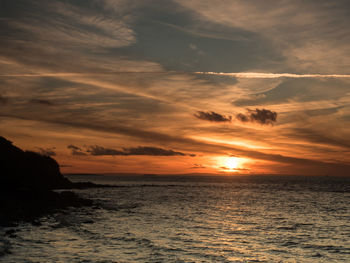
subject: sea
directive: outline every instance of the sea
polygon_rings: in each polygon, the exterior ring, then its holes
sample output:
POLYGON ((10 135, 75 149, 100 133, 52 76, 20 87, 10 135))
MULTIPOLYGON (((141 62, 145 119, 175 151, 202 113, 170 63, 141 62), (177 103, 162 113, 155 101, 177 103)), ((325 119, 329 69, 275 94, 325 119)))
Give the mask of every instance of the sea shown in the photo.
POLYGON ((72 175, 68 177, 73 181, 89 181, 101 184, 115 185, 117 187, 75 190, 79 195, 95 200, 95 207, 69 208, 41 218, 38 224, 23 223, 16 227, 0 229, 0 262, 27 263, 41 262, 98 263, 125 262, 350 262, 350 177, 314 176, 245 176, 229 175, 225 176, 153 175, 72 175), (4 235, 5 231, 15 230, 12 236, 4 235))

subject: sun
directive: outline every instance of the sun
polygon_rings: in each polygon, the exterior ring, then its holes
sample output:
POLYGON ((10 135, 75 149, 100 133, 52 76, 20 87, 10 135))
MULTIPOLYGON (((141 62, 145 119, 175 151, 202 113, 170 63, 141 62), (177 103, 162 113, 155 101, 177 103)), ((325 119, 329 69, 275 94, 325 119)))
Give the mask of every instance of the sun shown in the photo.
POLYGON ((250 173, 249 164, 252 162, 248 159, 243 157, 227 156, 218 156, 214 158, 213 166, 212 167, 221 172, 232 173, 242 173, 247 174, 245 173, 250 173))
POLYGON ((234 170, 238 168, 239 164, 239 159, 235 157, 227 157, 229 158, 225 158, 224 163, 224 167, 226 167, 231 170, 234 170))

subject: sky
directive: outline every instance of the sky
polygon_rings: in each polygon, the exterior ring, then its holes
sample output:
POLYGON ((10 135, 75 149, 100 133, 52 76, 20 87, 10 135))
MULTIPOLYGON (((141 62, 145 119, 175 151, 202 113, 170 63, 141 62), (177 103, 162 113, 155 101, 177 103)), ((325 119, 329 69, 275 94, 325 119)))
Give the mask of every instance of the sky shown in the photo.
POLYGON ((62 173, 144 173, 167 174, 203 173, 228 174, 292 174, 315 175, 350 175, 350 4, 348 0, 80 0, 1 0, 0 8, 0 134, 21 148, 51 156, 59 162, 62 173))

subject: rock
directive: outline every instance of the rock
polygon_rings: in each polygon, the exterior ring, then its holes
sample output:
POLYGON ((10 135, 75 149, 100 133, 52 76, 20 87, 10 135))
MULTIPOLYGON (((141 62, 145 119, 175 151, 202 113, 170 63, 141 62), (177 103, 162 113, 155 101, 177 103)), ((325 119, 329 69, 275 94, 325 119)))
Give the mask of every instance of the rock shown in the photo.
POLYGON ((93 204, 91 200, 85 199, 70 191, 58 192, 52 191, 55 189, 65 189, 94 187, 98 186, 91 183, 72 183, 60 173, 59 166, 57 162, 51 157, 32 152, 24 151, 13 145, 11 142, 0 136, 0 225, 5 226, 14 226, 16 222, 24 221, 35 223, 38 217, 56 210, 71 207, 90 206, 93 204))

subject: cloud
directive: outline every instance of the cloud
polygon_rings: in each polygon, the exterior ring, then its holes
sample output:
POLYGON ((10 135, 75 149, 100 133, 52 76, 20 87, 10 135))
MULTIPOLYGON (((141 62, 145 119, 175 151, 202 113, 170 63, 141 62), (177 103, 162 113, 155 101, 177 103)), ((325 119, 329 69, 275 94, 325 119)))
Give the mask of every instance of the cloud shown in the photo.
POLYGON ((69 44, 71 47, 84 48, 119 47, 129 45, 135 41, 135 37, 134 33, 127 24, 122 15, 116 15, 109 17, 98 12, 98 10, 93 11, 85 6, 80 6, 76 4, 63 3, 59 1, 52 1, 42 4, 42 10, 35 9, 35 4, 28 6, 33 9, 33 13, 40 15, 43 11, 50 12, 50 19, 46 19, 46 15, 41 17, 41 21, 28 17, 27 19, 19 18, 14 22, 7 22, 12 26, 22 30, 29 31, 40 40, 54 40, 53 43, 59 43, 65 45, 69 44))
MULTIPOLYGON (((242 29, 258 34, 268 40, 273 47, 284 57, 283 63, 277 64, 269 64, 274 68, 280 70, 284 68, 286 70, 295 69, 302 72, 340 72, 348 74, 349 34, 348 35, 349 21, 349 16, 347 10, 349 10, 349 2, 344 0, 334 1, 330 2, 325 0, 319 1, 310 1, 294 0, 278 1, 268 0, 264 1, 254 0, 247 1, 241 0, 230 1, 214 0, 209 1, 195 0, 174 0, 190 10, 193 11, 199 24, 197 27, 204 26, 211 23, 216 23, 228 27, 242 29)), ((261 65, 269 66, 268 62, 272 60, 267 59, 264 63, 251 68, 256 69, 266 69, 261 65)))
POLYGON ((254 121, 263 124, 271 124, 277 120, 277 113, 269 110, 264 109, 260 110, 259 109, 255 109, 255 112, 254 110, 250 110, 250 119, 254 121))
POLYGON ((81 148, 73 145, 68 145, 67 148, 70 149, 71 149, 72 156, 73 155, 80 156, 84 156, 88 155, 84 152, 83 152, 81 148))
POLYGON ((223 72, 194 72, 197 74, 211 75, 224 76, 229 76, 237 78, 259 79, 264 79, 285 78, 350 78, 350 75, 344 74, 304 74, 282 73, 269 73, 247 72, 233 72, 229 73, 223 72))
POLYGON ((38 147, 37 147, 39 151, 40 154, 47 156, 56 156, 56 152, 54 151, 55 147, 51 148, 46 148, 46 149, 38 147))
POLYGON ((232 118, 231 116, 227 116, 227 117, 223 115, 213 112, 214 111, 208 112, 198 111, 194 116, 198 118, 199 119, 205 120, 213 122, 231 122, 232 118))
POLYGON ((76 150, 80 150, 82 149, 78 147, 73 145, 68 145, 67 148, 69 149, 76 150))
POLYGON ((188 155, 181 152, 177 152, 172 150, 168 150, 160 148, 154 147, 150 147, 138 146, 140 147, 132 148, 123 148, 127 155, 141 155, 160 156, 185 156, 188 155))
POLYGON ((244 122, 249 122, 250 120, 249 116, 248 116, 244 114, 240 113, 236 115, 236 117, 239 121, 244 122))
POLYGON ((8 99, 7 98, 0 95, 0 104, 7 104, 8 103, 8 99))
MULTIPOLYGON (((30 76, 48 73, 62 73, 83 72, 127 71, 160 70, 161 66, 157 62, 144 61, 135 57, 129 57, 116 51, 116 48, 129 46, 136 42, 136 34, 131 27, 134 17, 130 16, 129 5, 124 5, 123 13, 101 12, 101 6, 93 0, 80 2, 74 1, 33 1, 19 0, 19 3, 8 2, 1 15, 7 17, 2 22, 0 33, 3 37, 0 43, 0 53, 1 59, 0 64, 2 75, 8 73, 20 76, 30 76)), ((97 1, 101 4, 105 1, 97 1)))
MULTIPOLYGON (((180 152, 165 149, 156 147, 142 146, 126 148, 122 148, 122 150, 117 150, 96 145, 92 145, 94 146, 87 146, 86 153, 87 153, 94 156, 133 156, 137 155, 156 156, 196 156, 193 154, 187 154, 180 152)), ((80 147, 72 146, 70 148, 77 151, 81 151, 80 147)))
MULTIPOLYGON (((131 127, 117 124, 107 125, 96 120, 96 122, 86 121, 82 118, 74 120, 75 121, 66 118, 62 119, 56 119, 49 118, 47 119, 41 119, 40 121, 47 124, 64 125, 61 127, 71 127, 89 129, 95 131, 107 132, 113 134, 121 134, 132 138, 141 139, 145 141, 156 143, 165 143, 175 145, 178 147, 183 147, 204 153, 226 154, 229 153, 251 158, 254 159, 265 160, 290 165, 290 167, 305 169, 299 172, 310 174, 322 174, 326 173, 333 174, 347 174, 350 170, 350 165, 336 161, 331 161, 325 160, 294 157, 292 154, 288 155, 276 153, 269 153, 236 146, 219 144, 217 143, 209 143, 202 140, 198 140, 184 136, 175 135, 147 130, 140 129, 134 126, 131 127)), ((0 114, 0 116, 14 118, 17 120, 31 120, 31 118, 23 116, 16 116, 13 114, 0 114)), ((39 121, 36 117, 35 121, 39 121)))
MULTIPOLYGON (((41 119, 40 121, 57 125, 62 125, 66 127, 72 127, 80 129, 89 129, 95 131, 106 132, 114 134, 121 134, 130 138, 141 139, 144 141, 155 143, 169 143, 187 147, 209 153, 221 154, 229 152, 233 154, 237 154, 255 159, 259 159, 279 162, 294 163, 298 162, 299 159, 301 163, 309 163, 310 160, 291 157, 278 154, 270 154, 239 147, 228 146, 219 144, 209 143, 204 141, 186 137, 184 136, 173 135, 168 133, 164 133, 157 131, 147 130, 132 126, 133 127, 118 124, 108 125, 104 122, 100 123, 97 119, 93 122, 79 118, 81 119, 71 120, 66 118, 62 119, 55 119, 50 118, 46 119, 41 119)), ((26 120, 31 120, 31 118, 27 118, 22 116, 6 115, 0 113, 0 116, 26 120)), ((36 122, 39 119, 35 118, 36 122)))
MULTIPOLYGON (((334 147, 338 147, 346 149, 350 149, 350 141, 347 136, 342 133, 341 129, 337 130, 333 132, 328 129, 320 130, 316 130, 313 128, 307 126, 302 128, 298 127, 293 128, 287 132, 285 132, 287 136, 295 139, 296 140, 305 140, 312 143, 317 144, 321 144, 330 146, 334 147)), ((329 151, 329 149, 326 150, 329 151)))
POLYGON ((262 124, 272 124, 277 121, 277 113, 269 110, 263 109, 257 109, 253 110, 247 109, 247 114, 244 114, 240 113, 236 115, 236 119, 237 119, 242 122, 256 122, 262 124))
POLYGON ((192 164, 194 165, 190 168, 193 169, 205 169, 206 167, 201 164, 192 164))
POLYGON ((47 106, 53 106, 54 104, 54 103, 48 100, 40 99, 33 99, 29 101, 29 102, 33 104, 37 104, 47 106))
MULTIPOLYGON (((325 147, 319 143, 311 144, 312 134, 296 133, 292 127, 306 127, 298 124, 307 117, 315 130, 322 129, 326 131, 331 127, 344 127, 343 133, 328 136, 337 140, 339 146, 348 136, 349 106, 348 86, 350 78, 337 78, 349 73, 343 63, 349 56, 334 56, 342 70, 330 67, 324 71, 316 67, 300 68, 282 64, 286 62, 279 54, 288 54, 293 48, 273 44, 274 39, 285 39, 287 44, 303 47, 306 42, 318 49, 324 41, 311 41, 302 29, 309 26, 313 33, 320 32, 323 40, 330 40, 345 24, 331 23, 336 30, 319 30, 321 25, 315 22, 313 8, 300 8, 301 12, 287 11, 287 20, 283 8, 304 1, 294 0, 276 4, 272 0, 262 3, 258 1, 233 1, 229 4, 219 0, 196 2, 192 11, 171 5, 166 7, 155 1, 146 4, 139 1, 116 0, 56 1, 37 1, 19 0, 9 1, 2 13, 4 18, 0 31, 3 38, 0 44, 0 84, 5 101, 0 99, 1 115, 24 120, 0 118, 4 132, 18 136, 28 135, 38 138, 43 137, 62 143, 57 136, 71 136, 71 142, 83 148, 70 148, 65 151, 77 155, 90 155, 82 145, 103 145, 111 149, 115 145, 153 145, 190 153, 223 155, 233 153, 247 157, 287 163, 304 162, 288 158, 303 153, 304 158, 313 158, 325 161, 348 161, 348 156, 342 152, 325 155, 318 152, 316 147, 325 147), (246 109, 264 108, 278 112, 279 125, 273 129, 263 129, 246 109), (324 117, 324 123, 315 116, 309 117, 298 111, 323 108, 329 105, 345 106, 333 115, 324 117), (210 17, 229 21, 201 21, 196 15, 197 10, 200 14, 206 6, 210 17), (234 120, 249 123, 254 120, 255 125, 227 125, 231 119, 231 115, 234 120), (301 15, 311 16, 311 21, 295 27, 303 19, 295 19, 301 15), (203 121, 196 121, 193 116, 198 110, 204 110, 203 121), (236 100, 249 99, 249 103, 230 105, 233 96, 236 100), (295 133, 304 140, 298 146, 290 133, 295 133), (49 103, 35 101, 28 103, 32 98, 47 99, 49 103), (261 4, 268 7, 268 16, 260 9, 261 4), (196 56, 198 50, 206 51, 206 56, 196 56), (48 107, 50 101, 61 107, 48 107), (140 5, 145 8, 132 9, 132 5, 140 5), (288 81, 288 86, 274 87, 288 81), (226 115, 206 111, 212 109, 226 115), (267 34, 269 28, 278 30, 267 34), (204 74, 185 73, 200 71, 204 74), (27 123, 24 119, 37 121, 27 123), (299 41, 288 41, 294 37, 299 41), (316 82, 312 86, 307 82, 316 82), (311 74, 322 73, 335 75, 311 74), (8 97, 9 102, 3 106, 8 97)), ((321 53, 328 57, 333 57, 335 48, 321 53)), ((312 61, 316 66, 318 57, 308 52, 312 61)), ((111 150, 122 152, 125 156, 127 150, 120 147, 111 150)), ((333 16, 337 20, 347 22, 348 18, 333 16)), ((325 18, 326 25, 329 16, 321 16, 325 18)), ((318 140, 328 142, 319 136, 318 140)))
POLYGON ((111 155, 111 156, 118 155, 125 155, 124 152, 112 149, 101 147, 103 146, 94 145, 96 146, 88 146, 87 150, 85 151, 92 155, 96 156, 100 156, 111 155))

